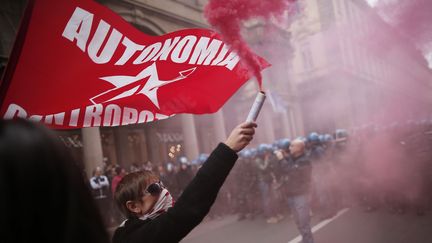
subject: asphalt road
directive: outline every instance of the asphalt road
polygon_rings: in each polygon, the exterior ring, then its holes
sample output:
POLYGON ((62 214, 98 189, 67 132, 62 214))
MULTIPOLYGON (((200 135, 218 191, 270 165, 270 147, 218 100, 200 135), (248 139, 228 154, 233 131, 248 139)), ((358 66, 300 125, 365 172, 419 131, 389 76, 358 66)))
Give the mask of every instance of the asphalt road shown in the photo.
MULTIPOLYGON (((313 219, 315 243, 432 243, 432 213, 429 213, 424 216, 418 216, 413 212, 408 212, 402 215, 394 215, 382 210, 370 213, 366 213, 356 208, 340 211, 338 216, 324 222, 313 219)), ((264 219, 258 218, 252 221, 237 221, 235 216, 228 216, 221 219, 204 222, 195 229, 181 242, 184 243, 222 243, 293 243, 300 242, 299 234, 292 219, 288 217, 276 224, 267 224, 264 219)))

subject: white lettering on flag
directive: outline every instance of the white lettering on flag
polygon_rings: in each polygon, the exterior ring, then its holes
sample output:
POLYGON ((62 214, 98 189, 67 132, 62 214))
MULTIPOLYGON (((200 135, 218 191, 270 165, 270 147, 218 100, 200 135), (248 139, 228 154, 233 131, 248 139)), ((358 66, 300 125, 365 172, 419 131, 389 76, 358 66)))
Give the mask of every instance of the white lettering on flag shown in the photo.
POLYGON ((93 14, 90 13, 78 7, 77 7, 74 12, 71 18, 67 24, 62 35, 64 37, 73 42, 76 38, 77 42, 77 46, 84 52, 86 51, 86 47, 90 34, 93 18, 93 14))
POLYGON ((231 52, 226 45, 222 45, 222 41, 203 36, 199 37, 192 35, 181 37, 168 38, 163 42, 156 42, 147 46, 137 43, 125 36, 119 31, 103 20, 100 20, 91 40, 89 43, 94 16, 92 13, 77 7, 65 27, 62 36, 72 42, 76 40, 76 44, 83 52, 87 52, 87 54, 92 61, 97 64, 106 64, 111 62, 116 52, 122 50, 120 58, 113 63, 119 66, 130 64, 138 65, 161 60, 177 63, 187 63, 195 65, 216 66, 223 66, 232 71, 237 65, 240 59, 236 52, 231 52), (132 60, 131 59, 135 54, 139 54, 136 58, 132 60), (121 42, 122 48, 119 48, 121 42))
POLYGON ((108 63, 111 59, 121 40, 123 35, 118 31, 116 29, 112 29, 111 33, 104 47, 101 52, 102 43, 103 44, 110 29, 110 25, 104 21, 101 20, 95 33, 88 47, 88 55, 95 63, 100 64, 108 63))
POLYGON ((36 122, 44 122, 45 124, 52 125, 54 121, 54 125, 63 126, 67 124, 72 127, 78 127, 107 126, 115 126, 133 124, 148 122, 165 119, 175 115, 175 114, 168 116, 166 115, 145 110, 140 111, 134 108, 126 107, 121 107, 115 104, 110 104, 104 107, 102 104, 92 105, 85 107, 84 121, 79 122, 80 113, 81 109, 75 109, 70 111, 69 121, 66 120, 66 112, 63 112, 55 114, 41 115, 36 114, 32 115, 28 115, 24 108, 16 104, 9 104, 7 111, 3 117, 5 119, 11 119, 18 118, 29 119, 36 122))

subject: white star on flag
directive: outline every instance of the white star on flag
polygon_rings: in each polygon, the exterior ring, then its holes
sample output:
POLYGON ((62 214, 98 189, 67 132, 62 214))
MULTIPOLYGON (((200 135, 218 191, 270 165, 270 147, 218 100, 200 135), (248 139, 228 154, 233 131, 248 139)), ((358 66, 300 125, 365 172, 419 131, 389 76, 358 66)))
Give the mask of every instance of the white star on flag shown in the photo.
POLYGON ((115 88, 106 91, 90 99, 93 104, 102 103, 120 99, 126 97, 134 95, 142 94, 148 97, 155 106, 160 109, 157 94, 159 88, 166 85, 186 78, 190 75, 195 71, 196 67, 179 72, 179 76, 171 80, 163 81, 159 80, 156 64, 155 62, 143 70, 136 76, 113 76, 101 77, 100 79, 104 80, 114 85, 115 88), (102 99, 103 101, 98 103, 95 99, 102 99), (106 96, 109 98, 102 98, 106 96), (144 81, 148 78, 147 82, 144 81))

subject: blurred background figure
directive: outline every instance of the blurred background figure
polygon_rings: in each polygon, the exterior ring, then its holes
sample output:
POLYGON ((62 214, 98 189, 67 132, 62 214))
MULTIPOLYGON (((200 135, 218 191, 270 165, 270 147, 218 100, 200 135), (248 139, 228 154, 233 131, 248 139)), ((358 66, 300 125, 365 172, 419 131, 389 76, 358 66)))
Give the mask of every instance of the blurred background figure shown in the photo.
POLYGON ((110 184, 107 177, 106 176, 102 174, 102 168, 100 167, 96 167, 96 168, 91 179, 90 177, 90 183, 95 200, 97 203, 102 215, 104 219, 105 224, 108 225, 111 223, 110 216, 110 211, 111 205, 110 197, 109 193, 110 193, 109 187, 110 189, 110 184))
POLYGON ((81 169, 71 158, 69 154, 48 130, 36 124, 22 120, 8 121, 0 120, 0 189, 2 196, 0 203, 1 216, 0 218, 2 242, 68 242, 72 243, 79 242, 109 242, 103 223, 84 178, 81 169))
POLYGON ((125 219, 123 217, 117 208, 116 208, 113 200, 113 196, 115 192, 116 188, 118 184, 121 180, 127 173, 125 169, 119 166, 118 165, 115 169, 115 175, 112 180, 111 187, 110 207, 110 211, 114 222, 112 222, 118 225, 125 219))
POLYGON ((301 139, 297 139, 292 141, 289 148, 290 153, 290 157, 286 157, 281 153, 277 154, 279 160, 285 173, 284 180, 284 184, 285 192, 287 196, 288 204, 293 215, 294 220, 301 235, 303 243, 314 243, 311 227, 310 205, 309 198, 311 182, 312 165, 305 151, 306 147, 305 143, 301 139))
POLYGON ((119 166, 115 168, 115 172, 116 174, 113 179, 112 181, 111 188, 112 195, 114 194, 116 187, 120 181, 127 173, 125 169, 119 166))
POLYGON ((177 180, 179 191, 180 189, 178 197, 179 196, 180 196, 183 191, 183 189, 187 186, 194 176, 191 169, 190 164, 187 158, 183 156, 179 158, 179 161, 180 165, 179 170, 176 176, 177 176, 177 180))

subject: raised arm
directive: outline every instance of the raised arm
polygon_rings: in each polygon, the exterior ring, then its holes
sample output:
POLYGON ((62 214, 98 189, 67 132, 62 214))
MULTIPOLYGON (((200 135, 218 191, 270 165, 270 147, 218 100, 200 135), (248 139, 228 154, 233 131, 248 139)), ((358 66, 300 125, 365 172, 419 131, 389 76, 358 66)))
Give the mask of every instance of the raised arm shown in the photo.
POLYGON ((146 242, 173 242, 174 237, 177 242, 187 235, 192 229, 200 223, 209 211, 216 198, 219 191, 229 173, 238 157, 236 153, 240 151, 249 144, 253 137, 257 124, 248 122, 238 125, 231 133, 225 143, 220 143, 213 151, 207 160, 203 165, 195 177, 186 188, 183 193, 173 207, 169 209, 166 213, 149 222, 142 231, 131 236, 131 242, 139 242, 146 238, 146 242))

